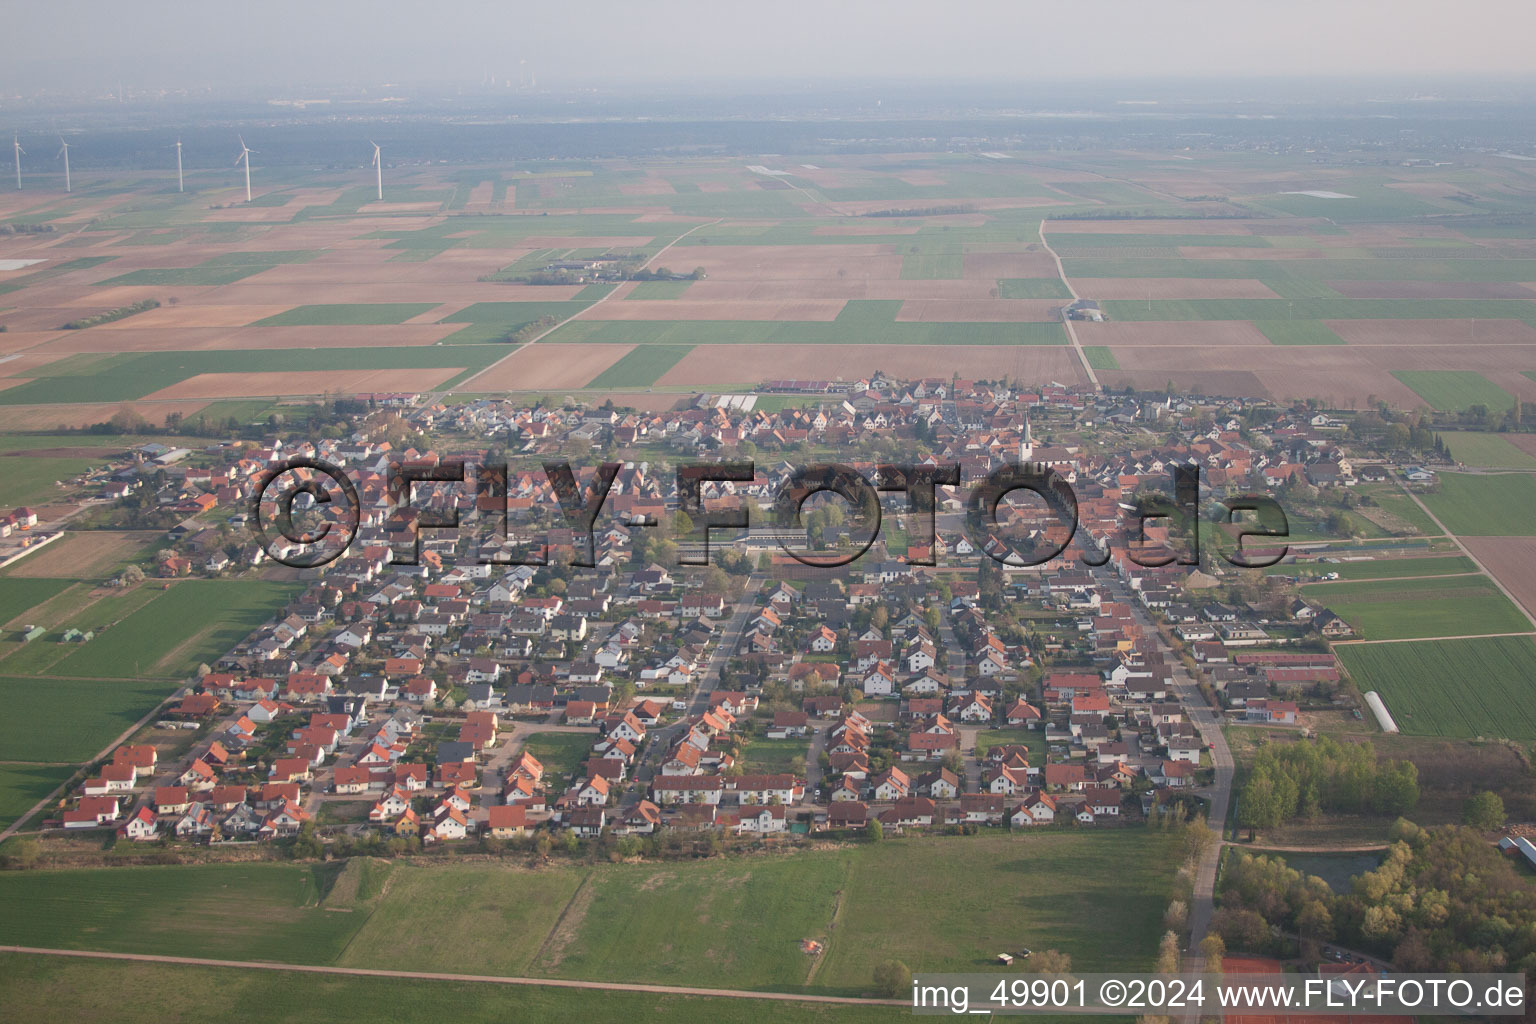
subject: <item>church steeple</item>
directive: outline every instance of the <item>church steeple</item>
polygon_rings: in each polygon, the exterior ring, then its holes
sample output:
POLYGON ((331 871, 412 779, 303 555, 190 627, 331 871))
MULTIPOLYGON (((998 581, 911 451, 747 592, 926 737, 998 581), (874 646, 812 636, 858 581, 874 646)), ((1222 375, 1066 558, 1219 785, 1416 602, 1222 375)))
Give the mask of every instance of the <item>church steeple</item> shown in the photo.
POLYGON ((1033 449, 1032 429, 1028 411, 1026 409, 1023 436, 1019 448, 1019 463, 1027 463, 1032 459, 1033 449))

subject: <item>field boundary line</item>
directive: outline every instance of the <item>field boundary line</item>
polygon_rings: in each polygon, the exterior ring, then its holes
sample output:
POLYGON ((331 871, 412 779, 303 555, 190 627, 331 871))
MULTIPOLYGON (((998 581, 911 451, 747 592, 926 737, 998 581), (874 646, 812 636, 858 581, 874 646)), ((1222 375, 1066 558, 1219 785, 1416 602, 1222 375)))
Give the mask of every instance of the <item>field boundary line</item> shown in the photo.
MULTIPOLYGON (((1098 391, 1102 388, 1095 371, 1091 365, 1077 336, 1071 318, 1063 310, 1062 321, 1073 348, 1088 379, 1098 391)), ((1038 233, 1042 247, 1052 256, 1059 278, 1069 292, 1073 301, 1077 301, 1079 297, 1067 277, 1062 259, 1049 244, 1046 235, 1046 226, 1048 219, 1043 217, 1039 223, 1038 233)))
MULTIPOLYGON (((615 287, 570 317, 541 332, 500 360, 496 360, 472 376, 452 388, 439 394, 446 394, 455 391, 471 391, 470 385, 480 377, 488 373, 502 362, 536 344, 550 334, 569 323, 582 318, 586 314, 607 300, 619 289, 615 287)), ((721 223, 725 219, 721 217, 709 222, 698 224, 679 235, 660 249, 643 263, 639 269, 643 270, 683 239, 695 231, 721 223)))
POLYGON ((869 1006, 883 1005, 910 1008, 910 1000, 677 986, 641 983, 606 982, 559 979, 344 967, 259 961, 244 961, 148 954, 3 945, 0 952, 40 956, 52 956, 233 969, 244 969, 315 974, 556 988, 620 991, 654 994, 869 1006))
POLYGON ((1463 555, 1470 559, 1494 584, 1497 588, 1526 618, 1536 631, 1536 617, 1505 585, 1462 541, 1460 537, 1450 531, 1445 525, 1413 491, 1399 481, 1398 486, 1430 519, 1440 529, 1451 538, 1463 555))

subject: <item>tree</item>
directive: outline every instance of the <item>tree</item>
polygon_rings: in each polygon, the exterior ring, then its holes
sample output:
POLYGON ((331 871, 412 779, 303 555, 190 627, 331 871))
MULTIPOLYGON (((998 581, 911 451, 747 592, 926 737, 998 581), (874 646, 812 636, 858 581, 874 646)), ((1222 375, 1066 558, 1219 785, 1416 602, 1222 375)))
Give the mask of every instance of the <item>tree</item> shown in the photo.
POLYGON ((883 828, 878 820, 870 820, 865 827, 864 833, 867 840, 873 842, 880 842, 884 837, 883 828))
POLYGON ((1188 918, 1188 905, 1182 900, 1176 899, 1171 902, 1164 915, 1163 920, 1166 929, 1176 932, 1180 932, 1185 928, 1188 918))
POLYGON ((1160 942, 1158 958, 1154 969, 1155 973, 1172 975, 1178 973, 1180 968, 1180 953, 1178 939, 1173 931, 1166 931, 1160 942))
POLYGON ((1222 964, 1226 949, 1225 944, 1220 935, 1212 933, 1207 935, 1199 944, 1199 948, 1204 961, 1204 973, 1220 973, 1222 969, 1222 964))
POLYGON ((883 962, 875 968, 873 976, 877 992, 888 998, 896 998, 906 995, 911 988, 912 978, 910 969, 902 961, 891 959, 883 962))
POLYGON ((1071 956, 1055 949, 1048 949, 1031 954, 1030 964, 1035 973, 1048 974, 1068 974, 1071 970, 1071 956))
POLYGON ((1485 831, 1490 831, 1502 828, 1506 820, 1506 813, 1502 799, 1496 794, 1490 791, 1482 791, 1467 799, 1463 807, 1463 820, 1469 826, 1485 831))
POLYGON ((17 838, 7 845, 4 853, 0 857, 0 865, 8 869, 26 870, 35 867, 40 859, 40 847, 36 840, 31 838, 17 838))

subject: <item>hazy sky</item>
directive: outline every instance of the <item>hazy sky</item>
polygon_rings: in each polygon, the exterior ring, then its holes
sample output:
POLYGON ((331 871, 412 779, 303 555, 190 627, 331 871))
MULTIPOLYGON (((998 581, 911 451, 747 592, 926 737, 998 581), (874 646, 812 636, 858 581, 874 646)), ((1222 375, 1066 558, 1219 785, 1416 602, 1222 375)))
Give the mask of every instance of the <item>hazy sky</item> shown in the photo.
POLYGON ((1150 77, 1530 74, 1536 7, 1530 0, 992 0, 961 2, 897 0, 590 0, 586 2, 402 0, 196 0, 53 0, 7 4, 0 93, 66 86, 219 87, 400 82, 409 85, 475 83, 486 73, 515 77, 518 58, 527 58, 541 86, 560 91, 629 81, 651 85, 705 80, 874 78, 1081 79, 1150 77))

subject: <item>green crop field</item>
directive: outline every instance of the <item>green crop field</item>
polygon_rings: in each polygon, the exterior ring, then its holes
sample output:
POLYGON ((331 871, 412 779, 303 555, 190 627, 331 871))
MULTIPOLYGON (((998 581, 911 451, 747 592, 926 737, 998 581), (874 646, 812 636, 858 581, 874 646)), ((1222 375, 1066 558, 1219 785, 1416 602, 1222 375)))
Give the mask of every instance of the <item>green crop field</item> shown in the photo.
POLYGON ((692 350, 692 346, 655 345, 637 346, 637 347, 622 357, 592 380, 586 387, 592 388, 629 387, 648 386, 654 383, 692 350))
POLYGON ((745 771, 751 773, 789 773, 804 778, 809 740, 801 738, 769 739, 759 737, 749 741, 742 747, 741 760, 745 771))
POLYGON ((1422 637, 1470 636, 1530 630, 1529 619, 1484 576, 1472 575, 1415 580, 1317 583, 1304 588, 1307 600, 1324 605, 1346 620, 1362 639, 1404 639, 1422 637))
POLYGON ((1065 283, 1058 278, 1016 278, 1012 279, 1000 279, 998 283, 999 297, 1007 299, 1055 299, 1070 300, 1072 296, 1065 283))
POLYGON ((573 773, 581 763, 587 759, 597 736, 595 732, 566 733, 562 732, 543 732, 530 735, 522 748, 541 762, 547 774, 561 780, 573 773))
POLYGON ((104 464, 104 460, 68 457, 19 456, 0 459, 0 506, 41 505, 57 499, 63 492, 55 484, 60 481, 65 481, 90 469, 104 464))
POLYGON ((63 591, 71 585, 70 580, 38 578, 16 578, 6 577, 0 588, 0 627, 16 621, 18 626, 25 614, 63 591))
MULTIPOLYGON (((546 343, 587 343, 695 345, 704 344, 877 344, 1062 345, 1067 340, 1060 323, 917 323, 870 317, 860 313, 830 322, 790 321, 601 321, 583 320, 566 323, 545 338, 546 343)), ((0 402, 7 395, 19 389, 0 391, 0 402)))
MULTIPOLYGON (((0 953, 0 1001, 15 1020, 156 1024, 209 1019, 210 1000, 216 1001, 219 1018, 250 1024, 283 1024, 320 1017, 331 1024, 377 1024, 384 1006, 391 1024, 437 1024, 447 1017, 464 1024, 569 1024, 634 1024, 638 1021, 664 1020, 680 1024, 763 1024, 894 1024, 911 1016, 900 1007, 780 1001, 392 978, 278 974, 255 970, 83 960, 63 957, 0 953)), ((1049 1018, 1036 1018, 1043 1024, 1063 1024, 1049 1018)))
POLYGON ((255 322, 255 326, 299 326, 382 325, 399 324, 428 312, 439 303, 343 303, 302 305, 255 322))
POLYGON ((158 595, 151 603, 124 618, 53 667, 52 675, 103 678, 134 678, 143 676, 174 679, 191 675, 199 664, 216 660, 272 615, 299 590, 298 584, 281 584, 250 580, 194 580, 177 583, 158 595))
POLYGON ((1256 322, 1255 326, 1275 345, 1341 345, 1345 342, 1322 322, 1309 320, 1270 320, 1256 322))
POLYGON ((1368 645, 1343 645, 1335 648, 1360 691, 1378 690, 1403 734, 1460 737, 1498 737, 1529 742, 1536 739, 1536 679, 1529 670, 1536 657, 1536 644, 1528 637, 1495 637, 1491 638, 1368 645))
POLYGON ((1378 559, 1329 563, 1281 564, 1265 569, 1267 575, 1299 576, 1304 580, 1309 576, 1316 576, 1332 572, 1338 573, 1342 580, 1386 579, 1417 576, 1441 576, 1478 571, 1475 564, 1464 556, 1444 556, 1438 557, 1378 559))
POLYGON ((199 374, 293 371, 467 367, 463 378, 508 355, 506 345, 464 344, 451 346, 393 346, 340 348, 190 351, 73 355, 30 372, 35 379, 0 391, 0 405, 124 401, 139 398, 199 374))
POLYGON ((630 300, 664 300, 681 298, 693 282, 689 280, 663 280, 661 281, 642 281, 636 283, 626 298, 630 300))
POLYGON ((66 765, 6 764, 0 763, 0 830, 8 827, 72 775, 75 769, 66 765))
POLYGON ((1463 431, 1443 435, 1446 445, 1455 460, 1471 467, 1510 469, 1536 469, 1536 457, 1516 446, 1506 435, 1463 431))
POLYGON ((118 680, 87 680, 0 676, 0 698, 7 712, 0 719, 0 761, 81 762, 93 756, 167 696, 171 690, 165 683, 118 680))
POLYGON ((1469 371, 1394 371, 1393 375, 1420 396, 1432 408, 1442 411, 1464 411, 1475 405, 1482 405, 1491 410, 1505 410, 1513 407, 1515 397, 1477 372, 1469 371))
POLYGON ((1536 517, 1532 516, 1531 509, 1536 507, 1536 479, 1525 473, 1489 475, 1439 473, 1437 492, 1422 495, 1422 500, 1451 533, 1463 536, 1536 536, 1536 517))
POLYGON ((904 255, 900 275, 905 280, 924 279, 958 279, 963 276, 962 261, 962 254, 958 252, 947 253, 920 253, 904 255))
POLYGON ((1082 351, 1089 365, 1096 370, 1119 370, 1120 366, 1111 348, 1107 346, 1083 346, 1082 351))

